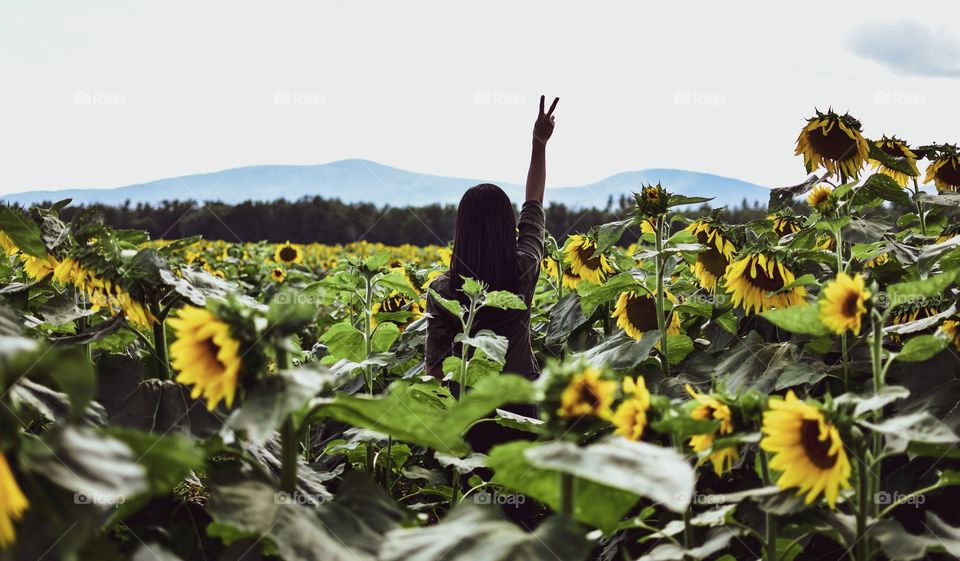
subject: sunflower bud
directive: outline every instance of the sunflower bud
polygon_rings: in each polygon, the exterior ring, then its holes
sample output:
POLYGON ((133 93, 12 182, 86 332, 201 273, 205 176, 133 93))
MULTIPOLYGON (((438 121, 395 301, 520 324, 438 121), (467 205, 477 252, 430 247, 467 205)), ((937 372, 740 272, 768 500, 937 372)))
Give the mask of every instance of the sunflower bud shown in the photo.
POLYGON ((669 207, 669 193, 659 184, 644 186, 639 193, 635 193, 635 199, 639 213, 644 216, 651 217, 655 217, 664 214, 669 207))

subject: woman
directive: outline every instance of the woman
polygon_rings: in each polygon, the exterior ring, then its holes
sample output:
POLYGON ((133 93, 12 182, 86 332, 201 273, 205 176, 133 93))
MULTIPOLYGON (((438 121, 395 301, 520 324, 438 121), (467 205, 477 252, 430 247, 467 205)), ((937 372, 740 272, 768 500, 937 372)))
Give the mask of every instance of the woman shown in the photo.
MULTIPOLYGON (((430 286, 442 296, 466 303, 468 299, 461 290, 464 276, 484 282, 493 290, 506 290, 520 295, 527 304, 527 310, 482 309, 473 322, 474 333, 487 328, 509 340, 504 371, 533 379, 539 374, 539 367, 533 354, 530 341, 530 306, 543 258, 545 218, 543 204, 546 171, 545 150, 554 128, 553 113, 560 98, 554 100, 548 111, 544 111, 544 99, 541 95, 539 113, 533 129, 532 152, 526 185, 526 198, 517 224, 512 204, 503 190, 493 184, 481 184, 471 188, 462 197, 457 213, 455 237, 450 270, 436 278, 430 286)), ((460 330, 460 322, 431 298, 427 300, 428 323, 425 361, 428 374, 443 378, 442 363, 444 359, 459 351, 454 344, 454 338, 460 330)))

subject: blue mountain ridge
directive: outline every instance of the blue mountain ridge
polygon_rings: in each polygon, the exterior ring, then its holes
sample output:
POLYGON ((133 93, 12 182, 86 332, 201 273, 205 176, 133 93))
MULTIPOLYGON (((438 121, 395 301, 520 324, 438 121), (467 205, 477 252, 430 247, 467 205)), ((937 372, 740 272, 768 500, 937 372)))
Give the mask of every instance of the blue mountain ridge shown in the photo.
MULTIPOLYGON (((523 186, 491 179, 472 179, 445 177, 408 171, 361 159, 350 159, 315 165, 257 165, 163 179, 144 183, 113 188, 95 188, 31 191, 0 196, 1 201, 26 205, 69 198, 76 204, 158 203, 165 200, 217 201, 234 204, 246 201, 296 200, 305 197, 319 196, 351 203, 361 202, 398 207, 434 204, 456 204, 465 190, 478 183, 489 182, 498 184, 517 202, 523 197, 523 186)), ((704 173, 674 169, 648 169, 619 173, 593 183, 577 186, 547 188, 546 202, 563 203, 573 208, 604 207, 612 195, 615 204, 621 195, 629 196, 643 184, 661 182, 670 192, 690 196, 716 197, 710 206, 739 206, 742 201, 767 203, 769 188, 731 178, 704 173)))

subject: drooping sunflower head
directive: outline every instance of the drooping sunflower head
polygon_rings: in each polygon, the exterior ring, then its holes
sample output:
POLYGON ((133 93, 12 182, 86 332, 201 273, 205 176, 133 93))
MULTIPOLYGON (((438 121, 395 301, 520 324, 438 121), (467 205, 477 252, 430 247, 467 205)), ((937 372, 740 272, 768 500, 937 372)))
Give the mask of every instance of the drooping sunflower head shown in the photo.
POLYGON ((798 399, 790 390, 784 399, 773 397, 768 402, 769 409, 764 413, 762 431, 764 435, 759 445, 762 449, 773 454, 769 466, 780 473, 776 484, 782 489, 797 488, 797 495, 805 494, 805 503, 810 504, 823 493, 831 509, 835 507, 841 488, 850 488, 851 468, 839 430, 827 420, 819 409, 798 399))
POLYGON ((548 277, 553 279, 557 279, 558 275, 559 266, 557 261, 550 257, 547 257, 542 260, 541 265, 541 269, 544 274, 548 277))
POLYGON ((927 168, 924 183, 928 184, 932 181, 936 186, 937 190, 941 192, 956 192, 960 191, 960 155, 955 154, 953 155, 943 155, 932 162, 927 168))
POLYGON ((889 157, 899 159, 912 172, 908 174, 901 170, 895 169, 878 160, 871 159, 869 163, 880 172, 892 178, 896 183, 902 187, 906 187, 911 178, 915 177, 919 174, 916 163, 918 158, 916 153, 914 153, 906 142, 895 137, 890 137, 884 136, 875 143, 876 147, 889 157))
POLYGON ((659 183, 655 185, 649 185, 643 186, 639 192, 635 194, 635 200, 639 214, 649 218, 656 217, 665 213, 669 207, 669 193, 659 183))
POLYGON ((304 254, 302 246, 298 244, 292 244, 288 241, 283 244, 279 244, 275 247, 274 256, 274 261, 288 265, 303 263, 304 258, 304 254))
POLYGON ((862 135, 860 122, 848 114, 840 115, 830 110, 826 113, 818 112, 815 116, 809 119, 797 139, 796 155, 802 155, 808 172, 812 172, 822 166, 832 174, 840 173, 848 179, 857 179, 869 153, 869 145, 862 135))
POLYGON ((890 252, 883 252, 868 260, 863 265, 868 268, 875 268, 881 266, 890 261, 890 252))
POLYGON ((624 398, 613 415, 611 421, 615 428, 614 434, 618 435, 633 441, 639 441, 642 437, 647 424, 647 413, 650 407, 650 394, 646 387, 644 377, 633 378, 628 376, 623 379, 622 390, 624 398))
POLYGON ((863 316, 867 311, 867 307, 871 294, 865 287, 863 276, 858 273, 852 277, 843 272, 839 272, 835 279, 827 283, 822 292, 819 302, 819 313, 821 321, 827 328, 839 335, 851 330, 854 335, 859 335, 863 316))
POLYGON ((951 226, 946 229, 940 234, 936 240, 936 243, 941 243, 959 235, 960 235, 960 222, 951 226))
POLYGON ((375 327, 378 320, 384 318, 398 325, 401 330, 410 323, 423 316, 423 307, 419 301, 411 299, 410 297, 398 291, 393 291, 385 298, 375 303, 371 310, 371 326, 375 327))
POLYGON ((565 260, 574 274, 596 285, 603 284, 607 274, 615 271, 604 254, 596 252, 597 247, 596 242, 585 236, 576 234, 570 236, 564 250, 565 260))
POLYGON ((733 305, 742 307, 746 313, 761 313, 774 308, 782 309, 805 304, 806 290, 802 285, 785 288, 796 281, 795 273, 777 257, 765 255, 761 252, 754 252, 730 264, 725 274, 725 290, 731 297, 733 305))
POLYGON ((274 282, 281 283, 285 280, 286 276, 285 270, 281 267, 274 267, 271 271, 271 278, 274 282))
POLYGON ((603 380, 599 369, 588 366, 579 373, 572 376, 561 395, 561 404, 557 413, 561 417, 569 419, 590 416, 609 421, 613 414, 611 409, 617 387, 617 382, 610 380, 603 380))
MULTIPOLYGON (((690 447, 699 454, 708 450, 712 447, 718 436, 732 433, 734 429, 732 411, 728 405, 714 396, 699 393, 688 384, 684 387, 688 393, 697 403, 690 414, 693 419, 718 421, 720 425, 716 431, 692 436, 689 440, 690 447)), ((716 475, 720 476, 731 469, 734 461, 739 457, 735 446, 730 446, 712 452, 707 458, 712 464, 716 475)))
POLYGON ((193 387, 191 398, 196 399, 202 396, 207 400, 207 406, 212 412, 221 401, 225 401, 227 408, 232 407, 239 379, 241 365, 240 344, 231 334, 230 326, 205 309, 187 306, 178 311, 177 316, 168 320, 168 324, 175 331, 176 341, 169 346, 173 367, 179 372, 176 381, 193 387))
MULTIPOLYGON (((655 298, 647 292, 626 291, 620 294, 611 317, 617 320, 617 324, 629 337, 640 340, 646 332, 658 329, 655 298)), ((667 334, 671 336, 680 334, 681 322, 678 314, 671 310, 667 316, 667 334)), ((664 291, 666 298, 675 305, 679 303, 675 296, 668 291, 664 291)))
POLYGON ((704 219, 700 219, 689 225, 686 229, 697 237, 697 242, 707 247, 707 249, 697 254, 695 263, 691 265, 690 269, 697 279, 699 286, 711 293, 715 293, 719 280, 724 274, 736 251, 735 247, 725 236, 720 226, 704 219))
POLYGON ((6 455, 0 452, 0 549, 4 549, 15 542, 16 533, 14 526, 15 522, 20 520, 29 506, 29 502, 21 489, 7 460, 6 455))
POLYGON ((801 218, 790 213, 786 212, 779 212, 775 214, 768 215, 767 219, 773 223, 772 229, 777 236, 781 238, 787 235, 796 233, 800 231, 802 223, 801 218))
MULTIPOLYGON (((942 309, 949 305, 939 299, 934 298, 930 299, 925 298, 918 301, 896 306, 891 313, 890 323, 893 325, 901 325, 915 321, 922 320, 936 315, 941 313, 942 309)), ((926 329, 917 330, 905 335, 901 335, 896 333, 891 333, 887 336, 891 341, 898 342, 922 334, 932 334, 935 330, 934 326, 926 329)))
POLYGON ((828 211, 833 208, 834 204, 832 196, 833 190, 831 186, 824 184, 822 184, 815 187, 810 193, 807 199, 808 204, 813 208, 823 213, 828 211))

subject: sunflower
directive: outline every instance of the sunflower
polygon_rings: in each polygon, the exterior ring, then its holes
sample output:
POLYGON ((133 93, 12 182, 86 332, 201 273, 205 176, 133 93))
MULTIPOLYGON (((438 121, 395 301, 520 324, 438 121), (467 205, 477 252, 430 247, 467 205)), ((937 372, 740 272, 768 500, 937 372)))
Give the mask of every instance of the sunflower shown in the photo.
POLYGON ((832 197, 831 197, 833 190, 829 185, 822 184, 814 187, 807 199, 808 204, 822 213, 831 209, 833 205, 832 197))
POLYGON ((724 238, 720 230, 704 220, 698 220, 689 225, 686 229, 697 237, 698 243, 707 246, 707 250, 697 253, 696 262, 690 266, 691 272, 695 275, 701 287, 711 293, 715 293, 719 278, 723 276, 736 250, 732 243, 724 238))
POLYGON ((887 167, 880 161, 871 159, 869 163, 881 173, 891 177, 896 183, 902 187, 906 187, 910 179, 919 175, 916 164, 917 160, 917 155, 911 150, 906 142, 895 137, 889 138, 885 136, 875 143, 877 147, 887 155, 896 158, 901 158, 912 171, 912 176, 901 171, 887 167))
MULTIPOLYGON (((942 312, 942 306, 940 302, 928 300, 924 299, 918 303, 900 306, 893 310, 891 322, 892 325, 900 325, 920 320, 934 316, 942 312)), ((909 338, 915 335, 924 333, 931 334, 935 329, 932 328, 916 331, 902 336, 893 332, 887 336, 892 341, 899 342, 903 339, 909 338)))
POLYGON ((841 116, 831 111, 825 114, 818 111, 816 116, 810 118, 797 139, 796 155, 803 155, 807 172, 813 172, 822 165, 832 174, 839 172, 845 177, 854 179, 858 178, 862 167, 868 156, 870 146, 860 132, 861 123, 848 114, 841 116))
POLYGON ((787 394, 785 400, 775 396, 768 401, 769 410, 764 412, 762 430, 765 435, 759 444, 762 449, 775 455, 770 462, 771 468, 781 472, 776 484, 782 489, 798 487, 798 495, 806 493, 805 504, 811 504, 822 492, 831 508, 835 506, 841 487, 850 488, 851 467, 838 429, 826 420, 818 409, 799 400, 791 389, 787 394))
POLYGON ((397 291, 392 291, 389 296, 374 304, 371 310, 371 327, 375 327, 377 323, 376 318, 377 314, 384 313, 389 314, 407 312, 412 315, 403 323, 396 322, 401 329, 416 319, 423 315, 423 307, 420 303, 397 291))
POLYGON ((626 398, 617 408, 611 419, 612 424, 616 427, 614 433, 634 441, 638 441, 642 438, 647 422, 647 412, 650 406, 650 394, 646 387, 644 378, 642 376, 635 379, 629 377, 624 378, 622 388, 626 398))
POLYGON ((833 332, 839 335, 851 330, 855 335, 859 335, 861 328, 861 318, 867 311, 865 303, 869 300, 871 293, 865 289, 864 280, 860 274, 856 274, 852 277, 843 272, 839 272, 836 278, 828 283, 824 288, 819 302, 820 318, 822 323, 833 332))
POLYGON ((944 332, 945 332, 957 350, 960 351, 960 321, 956 320, 946 320, 940 328, 944 332))
POLYGON ((558 276, 558 265, 557 261, 550 257, 547 257, 542 260, 541 269, 546 276, 555 280, 558 276))
POLYGON ((208 410, 214 410, 220 401, 224 400, 228 408, 232 406, 236 391, 241 364, 239 353, 240 342, 232 338, 229 325, 219 320, 210 312, 204 309, 190 306, 185 306, 178 311, 177 317, 168 320, 169 325, 175 330, 177 340, 169 347, 174 368, 180 372, 175 381, 188 385, 193 385, 191 398, 196 399, 202 395, 207 401, 208 410))
POLYGON ((665 213, 669 207, 669 194, 659 183, 655 185, 647 185, 642 188, 640 193, 635 193, 635 201, 640 212, 647 217, 655 217, 665 213))
POLYGON ((796 217, 788 215, 770 215, 766 218, 773 222, 773 231, 780 237, 799 232, 801 228, 799 221, 796 217))
POLYGON ((609 264, 606 256, 602 254, 596 255, 595 251, 597 247, 595 242, 586 236, 576 234, 571 236, 564 251, 566 260, 574 274, 595 285, 599 285, 603 283, 607 274, 614 271, 613 267, 609 264))
POLYGON ((887 251, 879 254, 875 257, 866 261, 864 264, 865 267, 870 268, 874 268, 882 265, 886 263, 890 260, 890 255, 887 251))
POLYGON ((753 253, 733 263, 726 269, 725 291, 731 295, 734 306, 742 306, 746 313, 763 312, 773 308, 788 308, 794 306, 804 305, 807 292, 803 286, 796 286, 786 290, 782 290, 795 281, 795 275, 788 267, 774 257, 769 257, 761 253, 753 253))
POLYGON ((283 244, 279 244, 275 247, 274 256, 274 261, 289 265, 302 263, 304 259, 303 247, 297 244, 292 244, 288 241, 283 244))
POLYGON ((274 267, 271 272, 271 277, 274 282, 281 283, 286 279, 286 273, 284 269, 280 267, 274 267))
POLYGON ((574 273, 568 268, 564 268, 563 277, 562 284, 563 282, 563 287, 571 290, 575 290, 579 284, 583 279, 578 275, 574 273))
POLYGON ((641 221, 641 234, 656 234, 656 227, 653 219, 647 218, 641 221))
POLYGON ((613 402, 617 384, 615 381, 602 380, 600 371, 592 367, 586 367, 582 373, 573 376, 561 395, 561 406, 557 413, 563 418, 577 418, 589 415, 608 421, 612 416, 611 406, 613 402))
MULTIPOLYGON (((717 432, 690 436, 689 443, 694 452, 701 453, 711 448, 718 435, 729 434, 733 432, 732 414, 729 406, 714 397, 696 392, 688 383, 685 387, 688 394, 699 403, 691 412, 691 417, 696 420, 715 420, 721 422, 717 432)), ((714 468, 716 475, 720 476, 726 471, 732 470, 732 464, 739 457, 735 445, 712 452, 708 457, 714 468)))
POLYGON ((29 507, 29 503, 17 482, 5 455, 0 452, 0 549, 5 548, 15 542, 16 534, 13 523, 20 520, 25 510, 29 507))
POLYGON ((927 168, 924 183, 934 182, 938 191, 943 192, 951 191, 955 192, 960 191, 960 155, 945 155, 933 161, 927 168))
MULTIPOLYGON (((637 292, 627 291, 620 294, 611 317, 617 320, 617 325, 629 336, 638 340, 648 331, 658 330, 655 299, 650 293, 637 294, 637 292)), ((680 333, 680 319, 678 314, 671 311, 667 318, 667 334, 672 336, 680 333)), ((680 303, 669 291, 665 291, 665 296, 675 305, 680 303)))

